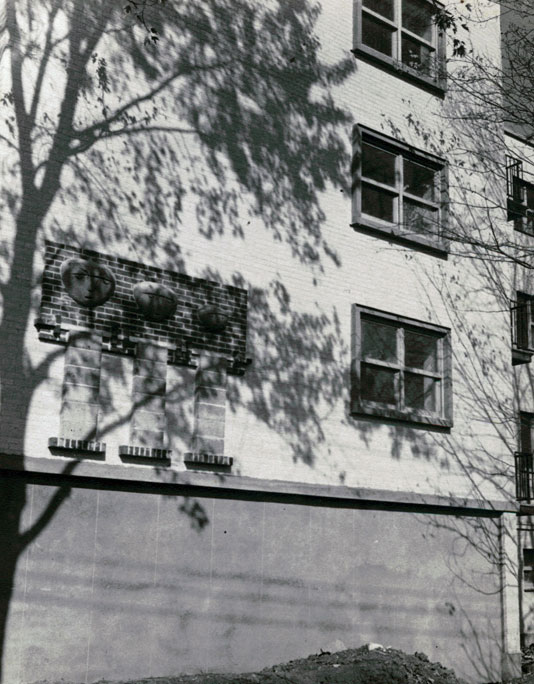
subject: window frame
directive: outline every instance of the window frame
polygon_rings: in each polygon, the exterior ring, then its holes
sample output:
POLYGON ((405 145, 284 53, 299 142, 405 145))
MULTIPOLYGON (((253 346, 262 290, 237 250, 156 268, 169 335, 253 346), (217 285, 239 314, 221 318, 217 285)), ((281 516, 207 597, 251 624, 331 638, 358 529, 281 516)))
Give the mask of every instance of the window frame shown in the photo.
POLYGON ((515 309, 515 322, 513 319, 512 339, 513 347, 524 352, 534 354, 534 296, 518 290, 516 294, 516 300, 511 304, 512 313, 515 309))
POLYGON ((524 592, 534 592, 534 549, 523 547, 521 557, 521 578, 522 588, 524 592))
MULTIPOLYGON (((403 28, 402 21, 402 0, 393 0, 394 6, 394 19, 390 20, 368 8, 363 6, 363 0, 353 0, 353 54, 385 68, 389 71, 412 82, 425 87, 443 97, 447 86, 446 67, 446 49, 445 32, 438 27, 434 20, 432 24, 433 41, 429 41, 407 29, 403 28), (403 62, 401 58, 401 47, 403 34, 407 35, 413 40, 433 49, 436 55, 437 73, 435 78, 423 73, 403 62), (393 28, 394 34, 392 56, 387 55, 363 43, 362 36, 362 18, 366 14, 383 24, 393 28)), ((444 6, 439 2, 433 2, 429 0, 422 0, 434 8, 441 8, 444 6)))
POLYGON ((534 414, 531 412, 523 411, 519 411, 518 428, 518 444, 519 452, 524 454, 527 453, 533 453, 534 447, 534 414))
MULTIPOLYGON (((453 425, 452 398, 452 373, 451 330, 445 327, 372 308, 359 304, 352 304, 352 326, 351 411, 352 415, 377 417, 409 423, 450 429, 453 425), (362 319, 395 326, 398 330, 406 330, 435 337, 438 341, 438 370, 434 372, 420 369, 419 374, 441 380, 440 413, 404 407, 402 378, 406 372, 412 373, 418 370, 405 364, 403 359, 395 364, 363 356, 362 351, 362 319), (362 399, 361 382, 362 364, 393 368, 399 372, 399 381, 395 384, 396 405, 394 408, 389 404, 362 399)), ((400 352, 404 354, 402 347, 400 352)))
POLYGON ((524 179, 523 161, 511 155, 507 155, 506 160, 507 192, 507 220, 514 222, 514 230, 525 234, 534 237, 534 207, 529 207, 527 199, 527 194, 529 190, 534 193, 534 183, 524 179))
POLYGON ((449 198, 448 189, 448 167, 445 160, 430 153, 421 150, 371 129, 361 124, 356 124, 353 129, 352 196, 352 228, 383 234, 390 238, 409 245, 421 247, 442 255, 449 254, 449 241, 445 236, 447 231, 449 198), (382 188, 398 197, 398 206, 394 213, 394 221, 389 222, 362 212, 362 191, 364 183, 374 185, 378 188, 383 187, 379 183, 364 177, 362 173, 362 158, 363 142, 396 155, 395 169, 396 177, 395 189, 382 188), (438 180, 437 197, 434 203, 405 191, 403 187, 402 166, 401 159, 406 159, 412 162, 434 170, 438 180), (428 235, 405 231, 400 219, 404 197, 413 202, 435 208, 439 212, 438 235, 428 235))

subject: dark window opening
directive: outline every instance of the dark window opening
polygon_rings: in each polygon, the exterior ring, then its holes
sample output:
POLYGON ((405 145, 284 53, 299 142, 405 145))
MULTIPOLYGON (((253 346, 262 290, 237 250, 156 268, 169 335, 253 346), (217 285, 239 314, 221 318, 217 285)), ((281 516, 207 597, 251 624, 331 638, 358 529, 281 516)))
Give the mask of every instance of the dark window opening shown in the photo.
POLYGON ((447 329, 355 305, 354 309, 353 362, 353 413, 375 415, 443 426, 451 426, 450 339, 447 329))

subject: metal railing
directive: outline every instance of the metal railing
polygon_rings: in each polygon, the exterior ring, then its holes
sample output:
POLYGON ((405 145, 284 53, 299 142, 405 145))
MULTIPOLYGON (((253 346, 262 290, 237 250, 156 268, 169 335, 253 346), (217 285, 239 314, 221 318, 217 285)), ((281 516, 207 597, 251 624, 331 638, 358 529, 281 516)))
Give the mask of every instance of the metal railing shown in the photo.
POLYGON ((519 182, 523 179, 523 166, 522 161, 510 156, 506 156, 506 163, 507 194, 508 198, 514 201, 522 202, 522 194, 519 182))
POLYGON ((516 499, 519 501, 529 501, 532 499, 533 485, 533 476, 534 472, 533 463, 533 452, 515 452, 515 471, 516 499))

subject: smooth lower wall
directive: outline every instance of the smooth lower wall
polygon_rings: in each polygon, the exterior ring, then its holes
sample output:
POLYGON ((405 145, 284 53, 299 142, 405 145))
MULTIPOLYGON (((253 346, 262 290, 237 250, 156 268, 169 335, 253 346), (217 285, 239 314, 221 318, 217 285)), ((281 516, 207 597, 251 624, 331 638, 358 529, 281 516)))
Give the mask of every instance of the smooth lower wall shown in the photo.
MULTIPOLYGON (((416 509, 374 509, 366 505, 284 498, 260 500, 258 495, 224 493, 198 496, 190 489, 112 485, 91 481, 80 487, 75 480, 69 494, 40 534, 19 558, 7 628, 4 668, 4 684, 28 683, 46 679, 82 682, 210 671, 250 671, 323 650, 337 650, 374 642, 410 651, 421 651, 472 681, 493 681, 500 678, 502 631, 497 548, 500 518, 445 515, 416 509)), ((58 488, 44 480, 27 483, 24 528, 37 520, 58 488)))

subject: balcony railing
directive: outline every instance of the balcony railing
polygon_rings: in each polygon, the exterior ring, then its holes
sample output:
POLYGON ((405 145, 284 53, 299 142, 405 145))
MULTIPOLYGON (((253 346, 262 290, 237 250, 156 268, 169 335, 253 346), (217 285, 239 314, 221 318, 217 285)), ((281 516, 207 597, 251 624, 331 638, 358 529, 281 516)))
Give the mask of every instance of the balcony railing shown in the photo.
POLYGON ((533 463, 533 452, 515 452, 515 470, 516 492, 516 499, 519 501, 531 501, 533 490, 533 476, 534 472, 533 463))

